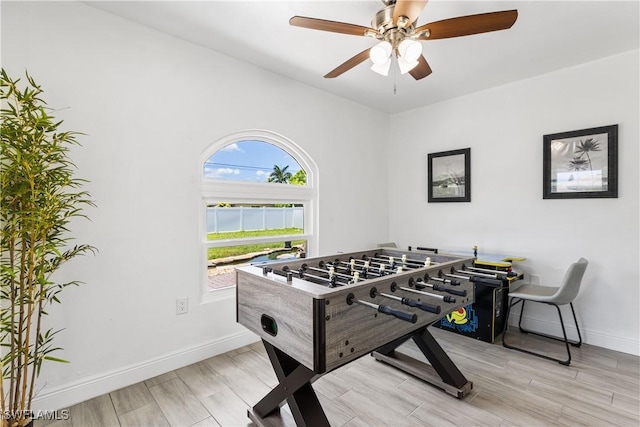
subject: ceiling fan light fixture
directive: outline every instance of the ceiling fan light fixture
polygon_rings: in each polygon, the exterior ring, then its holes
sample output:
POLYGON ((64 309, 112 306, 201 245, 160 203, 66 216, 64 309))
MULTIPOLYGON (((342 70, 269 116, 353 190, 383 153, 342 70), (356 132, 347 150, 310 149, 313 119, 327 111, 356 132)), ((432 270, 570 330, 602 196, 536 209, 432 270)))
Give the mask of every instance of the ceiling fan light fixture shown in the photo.
POLYGON ((411 63, 417 61, 422 54, 422 44, 417 41, 409 39, 405 39, 399 44, 398 49, 399 54, 406 62, 411 63))
POLYGON ((386 62, 379 64, 374 63, 371 67, 371 71, 372 70, 377 73, 384 76, 388 76, 391 64, 391 58, 387 58, 386 62))
POLYGON ((401 74, 405 74, 410 71, 418 65, 420 63, 416 60, 412 61, 407 61, 404 57, 400 56, 397 57, 398 64, 401 74))
POLYGON ((383 41, 370 49, 369 55, 374 65, 385 65, 388 61, 392 51, 392 47, 390 43, 386 41, 383 41))
POLYGON ((519 16, 516 9, 454 17, 418 26, 417 21, 428 0, 381 0, 385 6, 375 14, 370 27, 335 21, 294 15, 289 21, 290 25, 310 29, 357 36, 371 37, 381 42, 377 45, 362 51, 346 61, 324 76, 326 78, 334 78, 362 63, 369 57, 374 65, 371 69, 384 75, 388 74, 389 61, 397 60, 403 73, 411 72, 413 79, 419 80, 431 74, 432 70, 423 55, 420 40, 452 38, 509 29, 513 26, 519 16))

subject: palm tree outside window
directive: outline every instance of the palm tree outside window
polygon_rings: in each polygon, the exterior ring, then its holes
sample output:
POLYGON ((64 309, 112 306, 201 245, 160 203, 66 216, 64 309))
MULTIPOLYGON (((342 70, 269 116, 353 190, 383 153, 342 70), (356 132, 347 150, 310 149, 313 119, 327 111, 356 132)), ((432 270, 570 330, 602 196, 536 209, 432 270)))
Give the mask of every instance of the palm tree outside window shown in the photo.
POLYGON ((313 253, 317 245, 314 215, 317 195, 314 178, 318 172, 312 160, 291 141, 270 132, 256 131, 236 137, 230 136, 213 145, 203 155, 203 190, 202 194, 203 214, 201 225, 206 273, 206 292, 223 290, 235 287, 235 268, 244 265, 289 257, 301 257, 313 253))

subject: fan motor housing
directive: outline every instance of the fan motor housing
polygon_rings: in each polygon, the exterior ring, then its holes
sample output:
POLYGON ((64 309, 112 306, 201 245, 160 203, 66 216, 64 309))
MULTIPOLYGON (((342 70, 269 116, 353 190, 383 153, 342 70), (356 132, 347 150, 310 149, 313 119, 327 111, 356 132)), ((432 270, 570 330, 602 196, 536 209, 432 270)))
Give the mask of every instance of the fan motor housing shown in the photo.
POLYGON ((392 5, 387 6, 376 13, 374 17, 371 22, 371 27, 376 29, 380 31, 381 33, 385 31, 394 26, 393 23, 393 16, 394 4, 390 4, 392 5))
POLYGON ((403 39, 405 35, 409 35, 413 33, 417 20, 410 25, 404 26, 394 25, 393 16, 395 5, 395 1, 390 5, 377 12, 371 22, 371 27, 375 29, 383 36, 382 38, 386 39, 385 35, 391 30, 402 32, 402 35, 395 35, 393 38, 403 39))

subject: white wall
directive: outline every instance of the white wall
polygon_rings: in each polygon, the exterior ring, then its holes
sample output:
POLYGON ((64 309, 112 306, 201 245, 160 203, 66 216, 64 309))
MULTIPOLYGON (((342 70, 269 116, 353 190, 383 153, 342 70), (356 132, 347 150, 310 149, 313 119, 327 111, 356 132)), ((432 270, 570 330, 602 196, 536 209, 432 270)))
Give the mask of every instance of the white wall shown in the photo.
POLYGON ((76 2, 2 2, 2 66, 15 78, 26 70, 45 88, 44 97, 65 122, 63 128, 85 132, 82 147, 70 153, 98 206, 86 211, 92 222, 78 221, 72 225, 79 242, 97 246, 100 254, 74 260, 61 271, 61 276, 87 283, 62 295, 63 304, 52 309, 51 323, 64 328, 58 343, 65 349, 59 356, 71 360, 71 364, 46 364, 40 383, 44 387, 37 404, 43 410, 63 407, 242 345, 256 338, 235 322, 235 302, 232 298, 201 304, 200 237, 198 226, 200 155, 210 144, 226 135, 247 129, 267 129, 293 140, 313 158, 320 169, 319 246, 322 254, 372 247, 387 238, 388 224, 384 201, 377 197, 387 189, 379 179, 386 174, 386 159, 378 154, 386 147, 389 116, 224 56, 164 35, 76 2), (175 316, 175 299, 188 296, 190 303, 188 315, 175 316), (381 192, 366 191, 366 183, 376 181, 381 192))
POLYGON ((462 250, 477 244, 484 250, 527 255, 526 269, 547 281, 558 280, 567 264, 582 255, 592 261, 577 306, 587 342, 638 354, 638 51, 391 117, 215 53, 155 32, 78 3, 2 2, 2 66, 15 77, 26 69, 44 86, 46 99, 65 122, 65 128, 88 133, 71 155, 99 207, 87 211, 92 221, 73 224, 78 241, 99 247, 99 255, 75 260, 63 270, 64 277, 87 282, 63 295, 63 304, 52 310, 51 323, 65 328, 58 341, 71 365, 46 364, 40 383, 44 386, 36 409, 54 409, 69 405, 243 344, 255 338, 236 325, 233 299, 200 304, 199 157, 209 144, 231 133, 247 129, 269 129, 297 142, 316 162, 320 171, 320 254, 360 249, 393 239, 401 245, 428 245, 462 250), (542 200, 542 134, 620 123, 620 198, 612 200, 542 200), (426 204, 426 153, 472 147, 472 202, 461 204, 426 204), (175 298, 189 296, 190 314, 175 316, 175 298), (404 192, 390 191, 388 201, 378 198, 387 188, 404 188, 404 192), (377 192, 368 191, 367 183, 376 181, 377 192), (378 155, 388 147, 394 147, 389 156, 378 155), (388 172, 388 187, 379 178, 388 172))
MULTIPOLYGON (((540 278, 543 284, 559 283, 569 264, 582 256, 590 261, 576 305, 578 320, 584 331, 583 338, 588 343, 635 354, 639 354, 639 140, 639 51, 627 53, 404 113, 391 116, 390 133, 393 137, 389 159, 389 188, 406 188, 403 192, 389 191, 390 238, 403 246, 416 245, 471 251, 472 245, 478 245, 481 251, 528 257, 521 269, 540 278), (612 199, 542 200, 542 135, 619 123, 619 198, 612 199), (427 153, 471 147, 471 203, 427 203, 426 170, 427 153)), ((548 306, 530 312, 529 320, 548 331, 559 333, 555 312, 548 306)))

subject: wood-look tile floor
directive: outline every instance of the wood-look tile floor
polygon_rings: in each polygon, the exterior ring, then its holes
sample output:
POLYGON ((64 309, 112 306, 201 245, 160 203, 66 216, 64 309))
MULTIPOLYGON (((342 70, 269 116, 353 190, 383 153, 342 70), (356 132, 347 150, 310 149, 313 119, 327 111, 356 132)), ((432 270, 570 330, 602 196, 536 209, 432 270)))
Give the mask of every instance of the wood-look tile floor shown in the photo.
MULTIPOLYGON (((365 356, 322 377, 313 385, 332 426, 640 426, 640 366, 639 357, 586 345, 572 349, 573 360, 569 367, 502 347, 501 343, 490 344, 430 327, 432 333, 473 386, 472 393, 459 400, 403 372, 365 356)), ((262 343, 256 343, 81 403, 70 408, 70 420, 48 423, 50 427, 134 426, 253 426, 247 415, 247 409, 259 401, 277 382, 262 343)), ((563 345, 537 337, 521 335, 512 327, 509 337, 552 353, 563 351, 563 345)), ((407 344, 402 350, 414 354, 417 349, 407 344)), ((288 407, 281 412, 286 419, 288 407)), ((44 422, 36 422, 37 427, 45 426, 44 422)))

